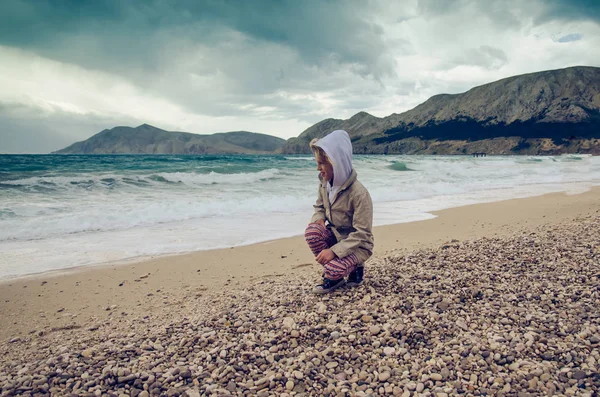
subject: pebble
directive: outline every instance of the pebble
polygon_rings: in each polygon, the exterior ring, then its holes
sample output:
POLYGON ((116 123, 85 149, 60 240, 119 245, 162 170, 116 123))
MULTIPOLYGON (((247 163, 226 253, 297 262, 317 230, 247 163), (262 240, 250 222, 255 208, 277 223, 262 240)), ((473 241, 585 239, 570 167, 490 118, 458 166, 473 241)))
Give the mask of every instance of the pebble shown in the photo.
POLYGON ((442 310, 440 311, 445 311, 449 308, 450 304, 448 301, 442 301, 437 304, 438 309, 442 310))
POLYGON ((283 327, 286 329, 291 330, 296 328, 296 324, 294 319, 291 317, 285 317, 283 320, 283 327))
POLYGON ((82 351, 81 355, 86 358, 91 358, 93 355, 93 350, 91 349, 87 349, 82 351))
MULTIPOLYGON (((600 325, 593 315, 600 304, 598 285, 600 280, 598 240, 599 216, 581 218, 559 225, 545 225, 509 236, 445 242, 441 248, 394 252, 368 260, 369 275, 363 287, 318 297, 306 293, 307 277, 303 274, 287 274, 264 282, 258 279, 239 287, 232 284, 225 290, 207 291, 175 306, 153 307, 151 313, 143 310, 113 319, 90 331, 89 325, 71 329, 37 332, 0 341, 0 395, 130 395, 215 396, 236 395, 339 396, 413 395, 434 396, 475 395, 600 395, 598 378, 600 325)), ((160 286, 160 292, 174 302, 174 294, 160 286)), ((112 305, 106 315, 120 313, 112 305)))
POLYGON ((380 333, 381 329, 381 327, 377 325, 372 325, 374 326, 369 327, 369 331, 372 335, 376 335, 380 333))

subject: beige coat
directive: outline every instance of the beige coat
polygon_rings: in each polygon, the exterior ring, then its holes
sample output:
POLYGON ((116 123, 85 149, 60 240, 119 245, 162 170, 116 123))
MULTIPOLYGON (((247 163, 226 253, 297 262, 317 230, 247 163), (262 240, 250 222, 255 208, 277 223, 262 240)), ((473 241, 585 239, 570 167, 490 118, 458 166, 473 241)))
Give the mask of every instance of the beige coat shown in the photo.
POLYGON ((330 205, 325 181, 321 180, 318 192, 318 198, 314 206, 315 210, 311 223, 323 219, 329 221, 329 226, 338 241, 331 249, 338 257, 342 258, 354 253, 363 264, 372 254, 374 243, 372 232, 373 209, 371 197, 366 188, 358 181, 356 172, 352 170, 350 177, 341 187, 332 200, 334 205, 330 205))

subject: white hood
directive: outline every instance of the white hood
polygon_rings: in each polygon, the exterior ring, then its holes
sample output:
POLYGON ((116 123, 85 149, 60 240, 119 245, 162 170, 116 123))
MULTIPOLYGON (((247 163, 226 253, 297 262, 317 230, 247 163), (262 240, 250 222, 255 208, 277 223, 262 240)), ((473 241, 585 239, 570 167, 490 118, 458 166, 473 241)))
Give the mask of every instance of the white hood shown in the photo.
POLYGON ((334 177, 332 186, 327 181, 328 195, 331 204, 337 192, 343 184, 347 181, 351 174, 352 170, 352 146, 350 138, 347 132, 343 130, 336 130, 321 139, 317 141, 315 145, 321 147, 326 153, 333 165, 334 177))

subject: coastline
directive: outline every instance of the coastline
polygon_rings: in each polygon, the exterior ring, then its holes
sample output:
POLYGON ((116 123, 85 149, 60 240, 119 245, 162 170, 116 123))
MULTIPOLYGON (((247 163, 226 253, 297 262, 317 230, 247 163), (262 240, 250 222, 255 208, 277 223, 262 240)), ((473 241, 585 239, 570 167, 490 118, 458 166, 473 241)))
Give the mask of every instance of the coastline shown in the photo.
MULTIPOLYGON (((183 313, 204 295, 224 290, 243 290, 245 285, 258 282, 265 282, 289 274, 294 274, 304 279, 307 287, 319 280, 319 268, 306 247, 302 235, 245 246, 157 257, 139 262, 112 264, 78 268, 5 280, 0 283, 0 318, 4 319, 0 328, 0 341, 74 328, 94 328, 100 324, 117 326, 145 319, 154 320, 172 318, 183 313), (173 310, 174 306, 181 308, 181 313, 173 310)), ((542 225, 557 224, 583 216, 597 215, 600 210, 600 188, 596 187, 585 193, 570 195, 560 193, 453 208, 433 213, 437 216, 429 220, 374 227, 376 247, 373 259, 381 259, 392 253, 409 252, 425 248, 434 248, 453 240, 465 241, 485 237, 504 237, 532 230, 542 225)))

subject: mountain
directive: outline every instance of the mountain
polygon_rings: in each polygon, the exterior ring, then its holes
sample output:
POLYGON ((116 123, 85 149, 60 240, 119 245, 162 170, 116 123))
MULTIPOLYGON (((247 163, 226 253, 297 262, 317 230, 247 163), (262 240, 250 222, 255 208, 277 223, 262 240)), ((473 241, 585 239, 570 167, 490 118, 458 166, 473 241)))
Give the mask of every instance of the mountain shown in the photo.
POLYGON ((283 139, 263 134, 242 131, 201 135, 183 132, 169 132, 146 124, 134 128, 128 127, 116 127, 109 130, 105 130, 84 141, 75 143, 53 153, 64 154, 225 154, 245 153, 250 154, 262 154, 274 152, 282 147, 285 142, 283 139))
POLYGON ((443 154, 468 154, 478 152, 493 154, 540 154, 585 153, 600 154, 600 67, 572 67, 564 69, 547 71, 511 77, 473 88, 462 94, 443 94, 434 96, 415 108, 403 113, 380 118, 361 112, 347 120, 331 119, 323 120, 304 131, 299 137, 288 140, 281 150, 284 153, 309 153, 308 143, 315 137, 320 137, 336 129, 344 129, 350 134, 355 153, 443 154))

